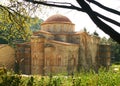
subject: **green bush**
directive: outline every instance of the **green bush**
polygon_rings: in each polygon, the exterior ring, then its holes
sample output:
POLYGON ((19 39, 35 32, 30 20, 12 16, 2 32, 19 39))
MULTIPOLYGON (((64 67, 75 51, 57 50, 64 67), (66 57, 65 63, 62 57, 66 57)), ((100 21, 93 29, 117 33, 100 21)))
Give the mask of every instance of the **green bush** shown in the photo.
POLYGON ((120 86, 120 71, 116 72, 115 72, 112 70, 107 71, 103 69, 100 69, 98 73, 93 72, 95 71, 84 72, 84 71, 79 73, 75 73, 72 75, 71 76, 60 75, 52 76, 54 75, 46 76, 34 76, 36 75, 32 76, 32 75, 27 76, 19 75, 9 72, 5 73, 1 73, 0 76, 0 86, 120 86))

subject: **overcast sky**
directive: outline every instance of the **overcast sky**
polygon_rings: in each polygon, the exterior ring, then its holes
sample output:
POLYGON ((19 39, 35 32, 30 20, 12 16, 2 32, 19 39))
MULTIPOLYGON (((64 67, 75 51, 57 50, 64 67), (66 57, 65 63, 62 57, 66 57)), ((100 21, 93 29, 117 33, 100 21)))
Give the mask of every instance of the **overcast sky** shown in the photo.
MULTIPOLYGON (((58 8, 54 8, 54 10, 52 7, 52 10, 47 9, 45 10, 47 13, 47 15, 42 15, 41 13, 37 12, 36 17, 37 15, 40 19, 42 16, 42 19, 46 20, 48 17, 57 13, 67 16, 75 25, 76 26, 75 29, 76 31, 80 31, 84 29, 82 28, 86 28, 88 32, 89 31, 90 33, 94 33, 92 32, 97 31, 101 37, 105 37, 104 36, 108 38, 110 36, 108 36, 95 25, 91 20, 87 14, 79 11, 67 9, 58 8)), ((120 0, 95 0, 106 6, 117 10, 120 11, 120 0)), ((116 20, 116 21, 120 22, 120 16, 107 12, 94 5, 91 3, 90 4, 90 5, 92 8, 94 10, 111 18, 116 20)), ((50 1, 56 1, 65 2, 69 2, 77 6, 79 6, 76 1, 77 0, 47 0, 50 1)), ((120 33, 120 27, 118 27, 107 22, 106 23, 113 27, 116 31, 120 33)), ((6 0, 1 0, 4 1, 8 1, 6 0)), ((23 0, 18 0, 21 1, 23 0)))

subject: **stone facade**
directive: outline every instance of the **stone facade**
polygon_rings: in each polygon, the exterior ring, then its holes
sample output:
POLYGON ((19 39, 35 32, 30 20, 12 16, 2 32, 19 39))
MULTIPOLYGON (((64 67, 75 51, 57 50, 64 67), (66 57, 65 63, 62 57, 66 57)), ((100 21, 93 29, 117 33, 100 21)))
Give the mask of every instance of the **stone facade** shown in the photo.
POLYGON ((15 58, 14 59, 15 55, 15 51, 14 48, 13 48, 6 44, 0 44, 0 67, 4 67, 3 66, 5 67, 9 70, 14 68, 15 58))
MULTIPOLYGON (((66 72, 71 73, 79 70, 82 68, 86 69, 87 70, 92 69, 90 68, 97 70, 102 64, 99 59, 102 59, 101 56, 100 48, 101 46, 99 42, 100 38, 99 37, 91 36, 88 33, 84 32, 75 32, 74 30, 75 25, 66 17, 58 14, 50 17, 41 25, 41 30, 37 32, 34 33, 31 39, 31 73, 34 74, 43 74, 45 75, 51 73, 62 73, 66 72)), ((105 56, 104 58, 110 58, 110 54, 108 54, 106 55, 105 53, 110 52, 110 50, 106 51, 108 52, 104 52, 104 57, 105 56)), ((105 60, 104 63, 108 63, 111 61, 109 60, 105 60)), ((102 49, 106 49, 108 47, 102 47, 102 49)), ((109 64, 104 65, 105 66, 109 64)), ((105 44, 104 46, 106 46, 105 44)))
POLYGON ((62 15, 57 14, 50 17, 44 22, 41 25, 41 30, 38 31, 33 33, 32 37, 31 35, 31 40, 29 43, 15 44, 17 45, 16 49, 16 53, 15 60, 16 60, 19 67, 19 70, 26 74, 37 74, 46 75, 50 73, 63 73, 67 72, 69 74, 80 70, 83 68, 87 70, 91 69, 91 68, 96 70, 101 66, 106 66, 110 65, 110 46, 108 45, 100 45, 99 40, 101 39, 98 37, 92 36, 85 32, 76 32, 74 31, 75 27, 75 25, 66 17, 62 15), (101 51, 104 50, 105 50, 105 52, 101 51))

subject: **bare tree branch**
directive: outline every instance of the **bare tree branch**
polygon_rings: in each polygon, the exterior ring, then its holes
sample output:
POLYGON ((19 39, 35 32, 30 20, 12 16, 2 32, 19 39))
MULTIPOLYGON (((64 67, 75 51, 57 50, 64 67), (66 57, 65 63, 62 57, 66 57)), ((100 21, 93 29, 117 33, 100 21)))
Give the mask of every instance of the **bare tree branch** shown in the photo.
POLYGON ((120 38, 119 40, 120 34, 113 29, 109 26, 103 22, 95 15, 93 11, 87 3, 83 0, 77 0, 77 1, 79 4, 86 12, 95 24, 103 31, 107 34, 113 39, 119 43, 120 45, 120 38))
POLYGON ((115 14, 120 15, 120 12, 111 8, 109 8, 105 6, 94 0, 87 0, 87 1, 92 3, 96 5, 105 10, 115 14))
MULTIPOLYGON (((49 6, 57 7, 71 9, 80 11, 85 12, 88 14, 93 21, 98 27, 112 38, 119 43, 120 43, 120 38, 119 40, 120 34, 113 29, 108 25, 106 24, 97 17, 99 17, 105 20, 114 24, 118 26, 120 26, 120 23, 114 20, 107 17, 105 17, 105 16, 93 11, 87 3, 83 0, 75 0, 79 3, 78 4, 83 8, 77 7, 69 3, 64 3, 64 4, 60 2, 52 2, 48 3, 43 1, 38 1, 30 0, 26 0, 24 1, 31 2, 34 4, 39 4, 49 6)), ((112 13, 114 13, 113 11, 112 13)))
POLYGON ((77 10, 84 12, 84 10, 79 7, 76 6, 70 3, 66 3, 65 1, 65 3, 57 2, 50 2, 50 3, 47 1, 39 1, 27 0, 23 0, 29 2, 30 2, 34 4, 39 4, 48 6, 57 7, 70 9, 77 10))
POLYGON ((102 15, 99 13, 93 11, 95 15, 107 21, 120 27, 120 23, 114 20, 102 15))
MULTIPOLYGON (((57 7, 70 9, 77 10, 82 12, 86 12, 81 8, 73 5, 74 4, 63 2, 59 2, 45 1, 35 1, 25 0, 25 1, 34 3, 35 4, 39 4, 48 6, 57 7)), ((95 15, 96 15, 101 18, 107 21, 116 25, 120 27, 120 23, 114 20, 104 16, 105 15, 101 15, 101 14, 94 11, 93 11, 95 15)))

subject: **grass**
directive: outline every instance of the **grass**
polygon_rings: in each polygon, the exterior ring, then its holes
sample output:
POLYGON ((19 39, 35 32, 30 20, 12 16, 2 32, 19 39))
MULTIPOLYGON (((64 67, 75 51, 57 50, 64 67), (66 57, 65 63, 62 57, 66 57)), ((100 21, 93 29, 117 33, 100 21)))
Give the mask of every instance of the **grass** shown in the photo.
POLYGON ((92 70, 88 72, 85 72, 83 71, 79 73, 74 73, 74 75, 68 76, 64 74, 65 75, 60 74, 58 75, 40 76, 36 75, 32 76, 33 75, 27 76, 19 75, 12 73, 14 72, 8 72, 6 73, 2 72, 4 71, 0 72, 0 86, 120 86, 120 71, 113 71, 114 67, 113 65, 109 71, 103 70, 105 69, 100 69, 98 73, 96 73, 93 71, 92 70))

